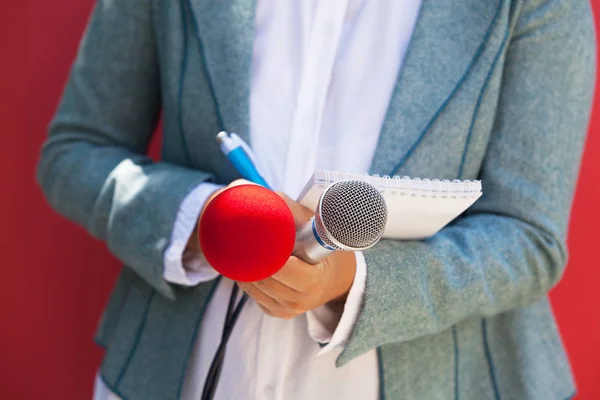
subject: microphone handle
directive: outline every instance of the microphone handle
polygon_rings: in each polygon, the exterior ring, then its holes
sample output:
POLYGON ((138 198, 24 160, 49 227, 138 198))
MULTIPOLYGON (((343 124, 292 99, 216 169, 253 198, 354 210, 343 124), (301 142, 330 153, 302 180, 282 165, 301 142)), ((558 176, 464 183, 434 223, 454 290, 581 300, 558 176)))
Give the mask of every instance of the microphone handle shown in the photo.
POLYGON ((300 228, 296 235, 296 240, 293 255, 310 264, 317 264, 319 261, 335 251, 335 250, 322 241, 317 232, 315 225, 315 217, 313 216, 309 221, 300 228))

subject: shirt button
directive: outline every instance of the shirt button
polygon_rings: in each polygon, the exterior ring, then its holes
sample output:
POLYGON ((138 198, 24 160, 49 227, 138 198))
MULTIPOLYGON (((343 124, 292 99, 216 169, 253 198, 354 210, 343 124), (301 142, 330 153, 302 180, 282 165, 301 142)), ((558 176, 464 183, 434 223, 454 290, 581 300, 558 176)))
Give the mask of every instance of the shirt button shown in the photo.
POLYGON ((324 22, 322 29, 323 34, 327 36, 331 36, 333 32, 334 28, 333 23, 329 22, 324 22))
POLYGON ((271 384, 269 385, 267 385, 264 389, 264 399, 266 400, 270 400, 275 399, 275 387, 271 384))

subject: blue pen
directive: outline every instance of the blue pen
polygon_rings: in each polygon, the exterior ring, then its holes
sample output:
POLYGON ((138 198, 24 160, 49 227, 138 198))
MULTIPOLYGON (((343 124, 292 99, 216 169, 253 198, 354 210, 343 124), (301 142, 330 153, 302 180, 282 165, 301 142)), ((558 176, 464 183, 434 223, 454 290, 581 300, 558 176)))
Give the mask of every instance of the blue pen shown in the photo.
POLYGON ((246 151, 247 146, 239 136, 222 131, 217 134, 216 139, 220 146, 222 151, 228 158, 233 165, 243 178, 247 180, 258 184, 270 189, 269 185, 265 181, 256 168, 249 153, 249 147, 246 151))

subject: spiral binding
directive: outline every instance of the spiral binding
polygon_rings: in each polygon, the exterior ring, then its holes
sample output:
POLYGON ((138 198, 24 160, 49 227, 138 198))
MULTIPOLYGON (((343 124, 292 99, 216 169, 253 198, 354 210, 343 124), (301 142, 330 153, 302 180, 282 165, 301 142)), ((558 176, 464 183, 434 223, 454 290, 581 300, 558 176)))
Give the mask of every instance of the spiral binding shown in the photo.
POLYGON ((383 192, 391 192, 395 194, 415 197, 434 198, 438 197, 445 198, 456 198, 477 197, 481 192, 482 188, 480 180, 448 180, 411 178, 407 176, 394 176, 394 177, 345 172, 339 171, 317 170, 314 175, 315 183, 321 185, 327 185, 342 180, 360 180, 371 184, 383 192))

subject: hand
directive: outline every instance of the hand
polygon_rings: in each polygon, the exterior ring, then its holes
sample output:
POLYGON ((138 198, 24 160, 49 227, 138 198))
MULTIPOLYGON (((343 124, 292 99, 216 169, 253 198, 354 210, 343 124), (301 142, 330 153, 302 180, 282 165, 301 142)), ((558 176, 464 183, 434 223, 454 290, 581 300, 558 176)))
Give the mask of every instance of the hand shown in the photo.
POLYGON ((255 184, 251 182, 243 179, 238 179, 233 181, 227 186, 217 190, 211 194, 204 204, 199 215, 198 219, 186 246, 184 253, 191 252, 201 252, 201 250, 198 235, 198 224, 200 219, 208 204, 219 194, 225 190, 232 187, 247 184, 255 184))
MULTIPOLYGON (((343 251, 336 251, 315 265, 309 264, 294 256, 290 257, 282 269, 271 277, 260 281, 250 283, 238 282, 239 287, 257 302, 261 308, 267 315, 288 320, 325 304, 335 304, 344 302, 354 280, 356 269, 356 260, 353 252, 343 251)), ((314 212, 291 199, 282 193, 278 193, 286 202, 292 211, 297 228, 304 224, 313 216, 314 212)))

